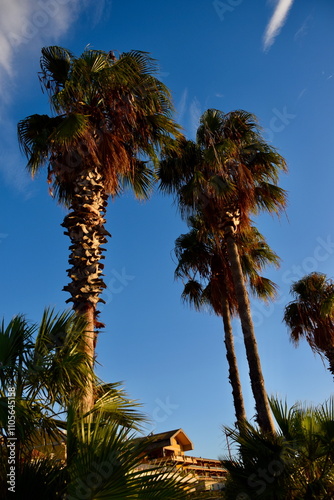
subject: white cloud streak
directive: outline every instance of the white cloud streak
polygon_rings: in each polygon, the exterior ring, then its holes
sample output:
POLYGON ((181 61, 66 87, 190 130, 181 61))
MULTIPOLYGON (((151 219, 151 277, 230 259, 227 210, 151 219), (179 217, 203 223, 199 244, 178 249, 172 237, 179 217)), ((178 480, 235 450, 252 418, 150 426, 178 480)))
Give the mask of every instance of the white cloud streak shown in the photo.
POLYGON ((33 51, 44 43, 50 41, 54 41, 67 32, 74 20, 76 19, 81 7, 85 2, 79 3, 79 0, 0 0, 1 6, 0 29, 0 64, 1 72, 10 77, 14 76, 14 61, 18 53, 23 52, 27 57, 27 53, 33 51))
POLYGON ((269 49, 274 42, 285 22, 294 0, 278 0, 275 10, 266 28, 263 40, 263 46, 265 51, 269 50, 269 49))
POLYGON ((16 124, 11 117, 10 108, 13 93, 18 91, 18 86, 22 85, 22 80, 28 77, 32 61, 38 60, 41 46, 54 44, 67 33, 81 12, 92 0, 0 0, 1 15, 0 22, 0 122, 3 132, 0 142, 0 174, 3 181, 28 198, 31 192, 29 176, 23 170, 24 161, 18 150, 16 131, 16 124))

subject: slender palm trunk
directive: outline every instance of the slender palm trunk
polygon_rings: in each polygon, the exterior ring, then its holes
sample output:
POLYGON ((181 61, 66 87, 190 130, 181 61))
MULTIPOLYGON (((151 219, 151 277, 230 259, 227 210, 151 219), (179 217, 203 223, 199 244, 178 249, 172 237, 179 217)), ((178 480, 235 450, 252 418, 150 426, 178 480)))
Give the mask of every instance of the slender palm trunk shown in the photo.
MULTIPOLYGON (((104 188, 103 179, 96 167, 90 165, 88 169, 81 169, 75 188, 75 193, 70 207, 71 211, 65 218, 62 226, 66 228, 65 234, 69 236, 71 241, 69 262, 72 267, 66 271, 72 282, 63 288, 72 295, 66 302, 73 302, 73 309, 80 315, 84 316, 87 322, 87 327, 82 340, 82 350, 87 354, 87 358, 90 368, 93 369, 96 343, 97 309, 97 303, 102 300, 99 295, 106 286, 102 278, 102 272, 103 266, 100 261, 103 257, 102 253, 105 249, 101 245, 107 241, 106 236, 110 236, 104 227, 105 220, 104 216, 107 204, 107 199, 104 188)), ((87 381, 87 389, 79 405, 84 413, 90 410, 94 403, 94 386, 92 376, 88 376, 87 381)))
POLYGON ((223 297, 222 302, 222 313, 225 337, 224 341, 226 348, 226 357, 228 362, 229 372, 229 380, 232 387, 232 393, 238 428, 246 419, 246 415, 239 373, 235 351, 231 320, 231 317, 226 297, 223 297))
POLYGON ((235 227, 232 223, 225 226, 225 236, 228 255, 231 267, 231 271, 236 293, 238 305, 238 310, 244 337, 244 341, 249 368, 250 378, 252 390, 254 396, 259 426, 263 431, 274 433, 275 429, 273 420, 270 409, 263 376, 251 314, 249 299, 245 284, 241 265, 237 247, 234 236, 235 227))

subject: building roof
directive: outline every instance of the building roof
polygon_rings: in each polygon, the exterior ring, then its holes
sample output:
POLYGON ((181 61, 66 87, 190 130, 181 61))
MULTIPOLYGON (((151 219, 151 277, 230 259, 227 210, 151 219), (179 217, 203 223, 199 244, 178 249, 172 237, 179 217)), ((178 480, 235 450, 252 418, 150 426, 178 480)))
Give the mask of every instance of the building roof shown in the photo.
POLYGON ((193 444, 192 442, 181 428, 173 430, 155 434, 150 434, 149 436, 142 438, 138 438, 143 440, 147 439, 149 442, 148 446, 148 450, 152 450, 161 447, 170 446, 172 438, 176 438, 180 443, 185 451, 193 450, 193 444))

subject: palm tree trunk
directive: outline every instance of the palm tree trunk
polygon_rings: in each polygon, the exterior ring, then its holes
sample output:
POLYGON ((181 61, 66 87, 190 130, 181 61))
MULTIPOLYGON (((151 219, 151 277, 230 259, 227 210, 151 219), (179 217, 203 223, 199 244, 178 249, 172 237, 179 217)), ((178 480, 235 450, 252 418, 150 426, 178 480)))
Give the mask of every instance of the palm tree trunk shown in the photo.
POLYGON ((224 231, 226 242, 228 255, 231 267, 231 271, 237 297, 239 317, 240 317, 249 369, 251 385, 256 407, 258 423, 261 429, 266 432, 274 433, 275 429, 266 392, 258 350, 251 314, 249 299, 245 284, 241 265, 237 247, 234 236, 235 232, 235 225, 230 223, 225 226, 224 231))
POLYGON ((226 357, 228 362, 229 372, 229 380, 232 387, 232 393, 236 417, 237 421, 237 425, 240 430, 240 426, 246 419, 246 415, 239 373, 235 351, 231 320, 231 317, 226 297, 223 297, 222 302, 222 306, 224 330, 225 336, 224 341, 226 348, 226 357))
MULTIPOLYGON (((80 315, 84 316, 87 322, 86 332, 82 340, 82 350, 86 353, 89 366, 93 371, 95 354, 96 336, 96 327, 104 326, 97 322, 97 302, 103 301, 100 297, 101 292, 106 286, 102 278, 102 272, 103 266, 100 261, 103 257, 102 253, 105 249, 101 245, 107 241, 106 236, 111 236, 104 228, 107 199, 104 188, 103 179, 96 167, 90 165, 88 169, 81 169, 79 177, 75 186, 75 193, 73 197, 69 213, 65 218, 62 226, 67 229, 64 234, 68 235, 71 241, 69 262, 72 267, 67 272, 72 281, 62 289, 68 291, 72 296, 65 302, 73 302, 73 309, 80 315)), ((94 403, 94 389, 92 375, 87 378, 87 389, 81 400, 81 409, 84 413, 90 410, 94 403)))

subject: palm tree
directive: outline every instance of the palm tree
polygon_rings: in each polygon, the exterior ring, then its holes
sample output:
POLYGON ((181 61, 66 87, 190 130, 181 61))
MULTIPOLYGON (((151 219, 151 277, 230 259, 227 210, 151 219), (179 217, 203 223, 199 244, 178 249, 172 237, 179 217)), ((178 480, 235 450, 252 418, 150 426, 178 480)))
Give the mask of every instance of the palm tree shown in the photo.
POLYGON ((291 292, 295 299, 286 306, 284 316, 284 320, 290 331, 290 337, 293 343, 297 346, 302 338, 305 338, 313 351, 328 359, 329 365, 329 370, 334 377, 334 284, 332 280, 327 279, 325 274, 315 272, 305 276, 291 286, 291 292))
POLYGON ((55 313, 49 309, 45 309, 39 325, 30 323, 22 314, 15 317, 6 326, 3 321, 0 328, 0 434, 2 443, 6 445, 11 442, 11 438, 15 437, 16 464, 20 464, 25 460, 29 460, 37 440, 41 442, 62 441, 62 429, 66 429, 64 422, 68 409, 77 410, 86 387, 87 379, 94 379, 97 400, 91 414, 102 411, 113 421, 125 426, 133 426, 142 420, 143 416, 135 410, 136 404, 127 397, 117 384, 104 384, 93 374, 85 352, 81 351, 81 338, 86 326, 85 319, 72 312, 55 313), (13 406, 15 417, 11 426, 8 425, 9 406, 13 406))
POLYGON ((261 500, 329 500, 333 498, 334 492, 333 480, 334 468, 334 430, 333 426, 334 412, 334 399, 332 398, 324 404, 317 407, 304 405, 300 403, 288 408, 287 404, 275 399, 271 399, 271 406, 277 425, 277 431, 273 434, 264 433, 247 422, 238 430, 226 428, 226 431, 238 448, 238 456, 231 460, 223 460, 223 465, 229 472, 226 484, 225 495, 226 500, 249 498, 255 498, 261 500))
MULTIPOLYGON (((109 419, 103 411, 96 412, 92 419, 88 421, 82 417, 76 417, 76 412, 69 411, 66 438, 66 460, 56 460, 50 457, 43 457, 36 460, 25 461, 21 464, 20 473, 15 476, 15 491, 17 498, 32 498, 36 500, 49 499, 79 499, 84 498, 89 500, 106 499, 171 500, 182 500, 188 497, 189 484, 179 472, 165 468, 143 465, 143 458, 147 449, 147 441, 135 439, 135 435, 131 427, 121 425, 117 422, 109 419)), ((9 500, 13 497, 12 492, 8 491, 5 474, 0 468, 0 493, 3 500, 9 500)))
POLYGON ((262 137, 254 115, 240 110, 225 114, 218 110, 208 109, 201 118, 196 142, 188 141, 183 138, 177 141, 178 149, 166 149, 159 172, 161 189, 168 192, 176 193, 182 215, 186 216, 199 210, 203 215, 206 225, 218 239, 224 236, 236 295, 249 368, 251 384, 256 406, 258 422, 263 429, 273 433, 274 427, 267 398, 251 313, 250 306, 235 236, 250 226, 250 215, 263 211, 278 213, 285 207, 286 197, 284 190, 277 186, 279 172, 286 170, 285 162, 275 149, 267 144, 262 137))
MULTIPOLYGON (((97 329, 103 326, 97 319, 98 314, 97 305, 102 291, 106 286, 103 280, 102 246, 110 235, 104 226, 108 195, 118 196, 126 186, 131 186, 138 197, 147 198, 153 176, 148 160, 157 163, 159 149, 169 144, 173 135, 178 137, 178 127, 171 118, 172 106, 168 89, 154 75, 157 69, 155 62, 147 53, 136 51, 121 54, 118 59, 111 53, 86 49, 80 57, 75 57, 70 51, 60 47, 53 46, 42 49, 40 81, 49 95, 53 116, 32 114, 18 123, 19 142, 28 159, 27 167, 33 176, 46 164, 48 171, 48 182, 52 185, 51 194, 71 209, 62 224, 71 240, 68 276, 71 281, 64 289, 72 295, 66 302, 73 302, 73 309, 87 320, 87 328, 82 340, 84 348, 93 366, 97 329)), ((93 385, 93 380, 82 402, 83 411, 88 411, 94 404, 93 385)))
POLYGON ((249 301, 236 241, 236 235, 251 226, 250 215, 263 211, 278 213, 285 207, 286 197, 284 190, 277 186, 279 171, 287 170, 285 162, 275 149, 267 144, 262 137, 254 115, 240 110, 225 114, 220 111, 211 109, 205 112, 201 118, 197 134, 197 142, 187 141, 182 137, 178 142, 179 149, 166 149, 160 169, 161 189, 168 192, 176 193, 182 215, 186 216, 199 210, 203 215, 206 227, 218 238, 224 237, 236 295, 250 373, 250 378, 257 411, 257 417, 261 428, 270 432, 274 432, 274 425, 271 415, 266 392, 252 319, 249 301))
MULTIPOLYGON (((197 216, 188 218, 188 224, 191 229, 189 233, 181 235, 176 241, 175 250, 178 262, 175 274, 177 278, 189 280, 185 283, 182 298, 199 310, 209 307, 216 314, 222 318, 224 326, 226 353, 229 369, 229 380, 231 384, 236 418, 238 427, 246 418, 240 379, 233 339, 231 317, 237 313, 237 304, 233 282, 226 252, 225 239, 221 239, 219 247, 217 247, 217 238, 206 231, 201 218, 197 216)), ((275 296, 275 285, 269 280, 258 274, 267 263, 278 265, 278 256, 272 251, 256 228, 252 227, 248 233, 239 233, 237 237, 243 271, 253 292, 258 296, 266 300, 275 296)))
POLYGON ((21 315, 16 316, 6 325, 2 321, 0 334, 0 498, 12 498, 12 491, 8 489, 9 451, 14 439, 17 453, 15 459, 15 490, 17 498, 28 498, 30 490, 35 499, 41 498, 60 499, 66 494, 69 498, 140 498, 145 499, 186 498, 186 481, 175 472, 153 467, 143 470, 142 460, 147 444, 133 439, 135 430, 140 430, 144 417, 137 409, 138 403, 130 400, 117 384, 103 384, 95 377, 97 401, 87 417, 78 413, 77 408, 89 374, 90 366, 86 355, 81 349, 81 335, 86 326, 84 318, 73 312, 55 313, 51 310, 45 309, 40 324, 33 324, 21 315), (11 398, 15 400, 15 425, 8 421, 11 398), (56 451, 52 443, 65 443, 65 451, 52 458, 51 453, 56 451), (40 452, 38 459, 34 453, 37 448, 40 452))
POLYGON ((37 429, 42 439, 46 438, 52 440, 59 435, 56 420, 66 404, 74 397, 73 387, 76 387, 76 392, 81 393, 85 391, 85 384, 89 371, 89 367, 85 353, 78 351, 78 340, 85 328, 85 324, 81 318, 69 313, 55 314, 50 310, 45 310, 40 325, 32 324, 21 315, 14 317, 7 326, 2 322, 0 332, 0 434, 6 444, 14 431, 16 441, 15 446, 17 464, 29 455, 37 429), (15 429, 9 432, 7 427, 8 403, 11 398, 15 403, 15 429), (36 343, 32 338, 37 333, 36 343))

